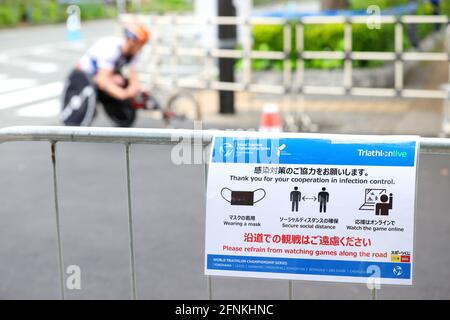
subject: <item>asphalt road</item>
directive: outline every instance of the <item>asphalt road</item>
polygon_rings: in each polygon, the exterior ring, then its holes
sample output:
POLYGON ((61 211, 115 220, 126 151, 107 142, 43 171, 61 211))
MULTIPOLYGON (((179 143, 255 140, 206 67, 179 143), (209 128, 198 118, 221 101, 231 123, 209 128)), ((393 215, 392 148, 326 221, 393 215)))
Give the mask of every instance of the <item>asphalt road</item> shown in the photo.
MULTIPOLYGON (((131 161, 138 297, 144 299, 207 299, 207 282, 203 272, 204 236, 204 173, 202 165, 174 165, 170 159, 170 146, 132 146, 131 161)), ((96 144, 62 143, 57 146, 57 165, 63 245, 64 265, 79 265, 82 272, 82 290, 66 290, 67 297, 75 299, 126 299, 131 298, 125 161, 124 146, 96 144)), ((49 143, 25 143, 0 144, 0 299, 59 299, 59 282, 50 152, 49 143)), ((76 44, 65 44, 63 28, 45 27, 39 32, 29 29, 0 32, 0 73, 4 79, 30 79, 27 83, 19 81, 1 83, 14 83, 17 87, 7 92, 20 92, 12 97, 0 92, 0 127, 21 124, 56 124, 54 101, 58 95, 51 94, 87 45, 98 36, 109 34, 114 26, 110 21, 85 25, 83 42, 76 44), (42 116, 42 110, 48 110, 47 117, 42 116), (15 63, 22 58, 27 64, 15 63), (61 53, 56 59, 55 52, 61 53), (23 91, 38 87, 33 91, 23 91)), ((413 286, 383 286, 378 295, 383 299, 450 299, 450 257, 449 253, 450 233, 450 197, 449 156, 420 156, 415 246, 415 278, 413 286)), ((213 297, 217 299, 286 299, 288 295, 288 281, 231 278, 213 278, 213 297)), ((304 282, 294 282, 294 299, 370 299, 370 291, 363 285, 304 282)), ((100 118, 95 125, 108 125, 107 120, 100 118)), ((154 125, 143 118, 142 126, 154 125)))

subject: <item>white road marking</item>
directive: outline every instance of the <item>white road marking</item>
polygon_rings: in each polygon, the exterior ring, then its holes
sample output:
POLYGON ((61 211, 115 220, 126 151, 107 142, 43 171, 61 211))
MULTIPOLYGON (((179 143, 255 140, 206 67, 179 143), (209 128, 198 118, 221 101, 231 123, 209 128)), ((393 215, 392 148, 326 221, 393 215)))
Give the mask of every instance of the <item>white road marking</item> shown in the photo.
POLYGON ((94 38, 92 39, 88 39, 78 42, 73 42, 61 41, 57 42, 47 43, 36 45, 22 47, 18 48, 14 48, 2 50, 2 54, 6 54, 10 55, 19 56, 31 50, 37 49, 40 50, 44 50, 47 48, 52 50, 59 49, 67 49, 77 51, 84 51, 89 45, 97 40, 94 38))
POLYGON ((45 59, 51 59, 52 61, 56 60, 61 61, 75 61, 79 58, 79 54, 69 52, 60 50, 58 50, 55 48, 46 47, 42 46, 43 47, 37 47, 30 50, 23 54, 23 56, 30 56, 30 55, 45 59))
POLYGON ((77 42, 67 42, 55 44, 54 43, 53 47, 59 49, 72 51, 79 52, 83 52, 87 49, 89 45, 87 42, 83 41, 79 41, 77 42))
POLYGON ((23 58, 13 57, 6 54, 0 54, 0 63, 3 64, 8 64, 6 65, 27 69, 31 71, 43 74, 56 73, 59 69, 58 65, 53 63, 41 62, 34 62, 23 58))
POLYGON ((54 99, 27 106, 19 109, 16 113, 17 116, 27 117, 44 118, 54 117, 58 115, 60 110, 60 99, 54 99))
POLYGON ((53 60, 51 61, 58 60, 69 61, 75 63, 79 57, 91 44, 95 42, 96 38, 84 38, 83 41, 73 42, 63 41, 43 44, 25 47, 2 50, 0 54, 0 64, 26 69, 33 72, 44 74, 57 73, 61 69, 56 63, 48 62, 32 61, 25 57, 30 56, 36 56, 53 60))
POLYGON ((54 64, 50 65, 44 62, 28 62, 29 57, 37 57, 41 59, 50 59, 52 62, 56 60, 61 61, 76 61, 79 57, 81 55, 74 52, 70 52, 63 50, 58 50, 57 48, 48 46, 37 46, 31 48, 27 50, 17 51, 9 51, 9 52, 0 54, 0 63, 8 63, 8 61, 12 62, 12 65, 31 69, 33 71, 38 70, 39 73, 43 73, 40 71, 44 69, 44 73, 52 73, 57 71, 54 64))
POLYGON ((54 50, 47 46, 37 46, 35 47, 30 49, 24 52, 24 54, 39 55, 49 55, 54 53, 54 50))
POLYGON ((0 93, 3 93, 17 90, 31 87, 36 85, 36 81, 32 79, 26 79, 14 78, 10 79, 6 78, 2 78, 0 74, 0 93))
POLYGON ((12 92, 0 95, 0 110, 17 107, 37 101, 44 100, 56 97, 62 95, 63 86, 63 82, 55 82, 48 84, 42 85, 26 89, 12 92))
POLYGON ((35 72, 44 74, 55 73, 59 71, 59 69, 58 65, 53 63, 37 62, 29 62, 25 60, 23 62, 27 64, 26 67, 30 70, 35 72))

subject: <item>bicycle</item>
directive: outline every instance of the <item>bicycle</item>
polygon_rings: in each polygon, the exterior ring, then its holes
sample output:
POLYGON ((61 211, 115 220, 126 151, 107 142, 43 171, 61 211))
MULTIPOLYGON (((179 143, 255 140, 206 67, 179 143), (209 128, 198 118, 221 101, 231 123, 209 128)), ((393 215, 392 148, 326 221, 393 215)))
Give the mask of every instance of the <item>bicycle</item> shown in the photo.
POLYGON ((153 119, 158 118, 162 120, 165 127, 178 127, 196 121, 201 121, 201 113, 200 106, 194 95, 189 92, 180 90, 169 93, 165 100, 164 108, 155 94, 149 94, 146 90, 132 102, 132 108, 136 110, 149 110, 157 113, 160 117, 153 117, 153 119))

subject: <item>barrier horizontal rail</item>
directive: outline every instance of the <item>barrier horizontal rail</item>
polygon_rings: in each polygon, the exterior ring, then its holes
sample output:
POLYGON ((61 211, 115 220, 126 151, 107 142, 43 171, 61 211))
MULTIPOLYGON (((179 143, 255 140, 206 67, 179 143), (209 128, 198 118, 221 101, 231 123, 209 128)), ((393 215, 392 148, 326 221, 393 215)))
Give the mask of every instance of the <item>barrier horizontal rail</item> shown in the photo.
MULTIPOLYGON (((229 132, 218 130, 201 130, 179 129, 153 129, 131 128, 75 127, 35 126, 15 126, 0 129, 0 143, 6 142, 27 141, 71 142, 113 143, 128 144, 144 144, 167 145, 174 145, 184 141, 189 141, 194 144, 198 144, 207 145, 211 143, 214 135, 229 132)), ((450 155, 450 138, 436 138, 420 137, 420 153, 427 154, 446 154, 450 155)), ((299 135, 295 133, 285 133, 288 135, 299 135)))
MULTIPOLYGON (((125 20, 146 23, 150 19, 152 23, 163 25, 179 24, 182 25, 211 24, 232 25, 237 25, 246 23, 255 25, 259 24, 272 25, 277 24, 277 25, 289 23, 291 21, 285 18, 269 17, 251 17, 247 18, 237 17, 228 17, 226 16, 202 19, 201 17, 185 15, 164 15, 126 14, 122 14, 120 19, 125 20)), ((363 24, 374 21, 374 15, 357 15, 353 16, 311 16, 297 17, 292 19, 295 23, 308 24, 340 24, 348 22, 355 24, 363 24)), ((384 24, 393 24, 397 22, 408 24, 437 23, 445 24, 450 22, 449 17, 442 15, 438 16, 428 15, 406 15, 401 17, 390 15, 382 15, 376 17, 377 22, 384 24)))
POLYGON ((0 129, 0 143, 18 141, 39 141, 62 142, 82 142, 105 143, 138 144, 154 144, 158 145, 162 144, 169 145, 177 144, 182 140, 203 141, 203 144, 209 144, 212 140, 213 132, 208 130, 206 134, 200 130, 168 129, 146 129, 124 128, 82 127, 67 127, 45 126, 15 126, 0 129))

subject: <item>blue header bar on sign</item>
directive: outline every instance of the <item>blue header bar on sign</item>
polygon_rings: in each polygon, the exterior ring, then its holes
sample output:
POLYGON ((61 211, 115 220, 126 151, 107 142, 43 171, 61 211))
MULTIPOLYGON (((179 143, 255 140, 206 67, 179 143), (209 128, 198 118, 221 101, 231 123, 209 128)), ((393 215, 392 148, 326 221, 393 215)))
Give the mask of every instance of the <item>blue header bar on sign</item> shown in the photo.
POLYGON ((415 165, 417 142, 412 140, 383 142, 383 141, 368 140, 367 142, 332 139, 326 138, 270 138, 248 137, 215 137, 212 157, 212 162, 219 163, 247 163, 270 164, 304 164, 327 165, 354 165, 377 166, 388 166, 411 167, 415 165))
POLYGON ((379 272, 378 277, 385 279, 411 279, 411 263, 405 263, 380 262, 370 261, 323 260, 309 259, 248 256, 219 255, 207 254, 207 267, 211 270, 225 270, 251 272, 290 273, 290 274, 331 276, 368 278, 375 277, 371 268, 375 266, 379 268, 379 272))

